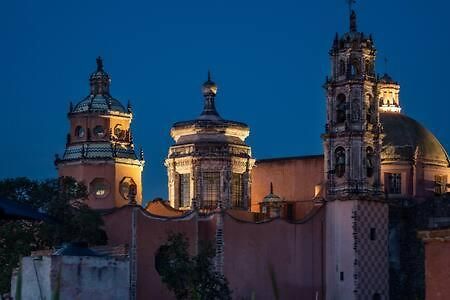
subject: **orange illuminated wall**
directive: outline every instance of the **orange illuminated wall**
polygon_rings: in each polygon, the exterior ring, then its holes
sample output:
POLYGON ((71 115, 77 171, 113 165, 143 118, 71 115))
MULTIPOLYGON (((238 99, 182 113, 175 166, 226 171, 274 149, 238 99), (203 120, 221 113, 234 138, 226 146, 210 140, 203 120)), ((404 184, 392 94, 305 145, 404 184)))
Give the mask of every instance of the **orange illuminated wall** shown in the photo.
POLYGON ((252 171, 251 202, 251 210, 254 212, 259 212, 260 208, 259 204, 270 191, 270 183, 273 183, 273 193, 287 201, 295 201, 295 219, 301 219, 313 206, 312 200, 315 196, 316 186, 322 183, 324 177, 323 172, 324 166, 323 159, 323 155, 315 155, 313 156, 282 158, 262 160, 257 161, 255 166, 252 171))

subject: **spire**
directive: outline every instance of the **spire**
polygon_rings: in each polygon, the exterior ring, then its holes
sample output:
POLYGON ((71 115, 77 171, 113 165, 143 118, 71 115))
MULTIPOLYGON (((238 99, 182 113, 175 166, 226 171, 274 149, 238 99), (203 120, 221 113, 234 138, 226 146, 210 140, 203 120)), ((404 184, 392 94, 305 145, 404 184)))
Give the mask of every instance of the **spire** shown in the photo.
POLYGON ((274 183, 270 182, 270 194, 273 194, 273 184, 274 183))
POLYGON ((103 69, 103 61, 101 57, 99 55, 96 60, 97 66, 97 72, 101 72, 105 71, 103 69))
POLYGON ((357 31, 357 27, 356 14, 354 10, 352 10, 350 16, 350 32, 355 32, 357 31))
POLYGON ((128 100, 127 109, 128 113, 132 113, 132 107, 131 102, 132 101, 128 100))
POLYGON ((220 120, 220 117, 215 107, 215 97, 217 93, 217 85, 212 81, 211 77, 211 73, 212 72, 208 71, 208 76, 207 80, 202 86, 202 90, 204 97, 204 108, 202 113, 200 117, 200 119, 215 119, 219 118, 220 120))
POLYGON ((333 42, 332 46, 332 50, 334 50, 338 49, 339 43, 339 36, 337 32, 336 32, 333 42))
POLYGON ((90 82, 91 94, 95 95, 102 94, 100 95, 109 94, 109 90, 110 78, 108 74, 104 71, 103 62, 102 58, 99 56, 96 60, 97 68, 95 72, 91 74, 90 78, 90 82))

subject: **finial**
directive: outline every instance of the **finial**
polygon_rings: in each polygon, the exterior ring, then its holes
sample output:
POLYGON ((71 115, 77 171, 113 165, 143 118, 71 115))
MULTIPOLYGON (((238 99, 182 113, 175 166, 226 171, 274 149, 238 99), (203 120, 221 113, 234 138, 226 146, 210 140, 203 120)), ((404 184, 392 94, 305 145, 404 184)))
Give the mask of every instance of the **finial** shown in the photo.
POLYGON ((273 184, 274 183, 270 182, 270 194, 273 194, 273 184))
POLYGON ((140 155, 140 160, 143 161, 144 161, 144 152, 142 147, 141 145, 139 153, 140 155))
POLYGON ((100 56, 96 58, 97 68, 95 72, 91 74, 90 79, 91 94, 94 95, 103 94, 109 94, 110 76, 104 71, 102 58, 100 56))
POLYGON ((132 107, 130 99, 129 101, 128 99, 127 108, 128 113, 131 113, 132 111, 132 107))
POLYGON ((220 118, 220 117, 216 110, 215 105, 215 97, 217 93, 217 86, 211 79, 211 73, 212 72, 208 71, 208 77, 206 82, 204 82, 202 86, 202 90, 204 98, 204 108, 202 113, 200 117, 201 118, 205 119, 213 117, 214 118, 220 118))
POLYGON ((99 72, 103 71, 103 62, 101 57, 99 55, 96 60, 97 66, 97 71, 99 72))
POLYGON ((73 105, 72 101, 70 101, 69 108, 69 113, 73 112, 73 105))
POLYGON ((210 95, 215 96, 217 92, 217 86, 211 79, 211 73, 209 69, 208 71, 208 75, 207 80, 203 85, 203 92, 205 96, 208 95, 210 95))

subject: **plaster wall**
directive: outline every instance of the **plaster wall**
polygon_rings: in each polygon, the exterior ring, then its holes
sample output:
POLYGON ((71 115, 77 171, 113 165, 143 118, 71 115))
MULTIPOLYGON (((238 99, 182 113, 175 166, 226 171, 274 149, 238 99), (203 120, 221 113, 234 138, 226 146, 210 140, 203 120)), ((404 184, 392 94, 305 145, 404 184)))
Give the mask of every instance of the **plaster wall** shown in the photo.
MULTIPOLYGON (((155 268, 155 254, 160 246, 166 243, 169 233, 173 232, 176 233, 181 232, 185 234, 189 241, 190 248, 190 252, 194 254, 196 250, 198 232, 197 217, 195 213, 183 218, 162 218, 151 215, 139 207, 136 207, 136 241, 137 288, 137 299, 174 299, 174 295, 167 290, 155 268)), ((125 206, 109 214, 104 216, 105 226, 109 238, 108 243, 111 245, 126 244, 131 245, 132 234, 131 223, 133 206, 125 206)))
POLYGON ((88 189, 89 194, 87 203, 91 208, 98 209, 107 209, 115 207, 120 207, 127 204, 128 200, 122 197, 120 193, 120 182, 125 177, 130 177, 135 181, 137 188, 136 201, 141 204, 142 200, 141 166, 125 164, 121 164, 106 160, 106 161, 79 162, 67 163, 59 167, 58 174, 60 176, 67 176, 72 177, 85 184, 88 189), (90 183, 97 178, 104 178, 109 185, 109 191, 105 197, 95 197, 90 189, 90 183))
POLYGON ((270 191, 270 183, 272 182, 275 194, 288 201, 307 201, 297 203, 295 211, 295 218, 300 219, 313 208, 313 204, 311 200, 315 197, 316 186, 322 183, 324 179, 323 171, 324 167, 323 155, 306 157, 273 159, 257 161, 255 166, 252 171, 251 202, 251 210, 255 212, 259 212, 260 208, 259 204, 270 191))
POLYGON ((323 241, 324 227, 324 214, 323 209, 319 209, 315 215, 303 224, 293 224, 280 219, 275 219, 270 222, 257 224, 244 222, 233 218, 225 213, 224 218, 224 273, 230 284, 234 299, 323 299, 324 291, 324 267, 323 263, 324 247, 323 241))
POLYGON ((127 260, 105 257, 77 256, 44 256, 42 257, 26 257, 22 259, 21 273, 17 275, 21 277, 21 299, 100 299, 129 299, 129 264, 127 260))
POLYGON ((426 300, 439 300, 450 299, 450 255, 449 257, 450 249, 450 241, 434 241, 425 242, 425 272, 426 300))

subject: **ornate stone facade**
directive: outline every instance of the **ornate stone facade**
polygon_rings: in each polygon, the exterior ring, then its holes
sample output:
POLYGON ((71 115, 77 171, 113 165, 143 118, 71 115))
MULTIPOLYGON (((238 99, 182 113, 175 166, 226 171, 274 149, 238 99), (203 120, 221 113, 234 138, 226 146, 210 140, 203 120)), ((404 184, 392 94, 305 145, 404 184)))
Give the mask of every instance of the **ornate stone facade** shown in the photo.
POLYGON ((327 118, 326 131, 324 135, 324 164, 326 188, 326 242, 328 246, 326 250, 326 273, 327 299, 385 299, 389 297, 388 264, 388 207, 381 195, 380 175, 381 167, 381 125, 379 121, 377 85, 374 69, 376 51, 371 37, 357 31, 356 24, 356 15, 353 10, 350 17, 350 31, 340 38, 336 35, 330 54, 333 68, 331 78, 327 79, 325 87, 327 91, 327 118))
POLYGON ((244 142, 249 133, 249 129, 246 124, 222 119, 215 108, 215 98, 217 91, 217 87, 208 74, 208 80, 203 84, 204 110, 196 120, 175 123, 171 130, 171 135, 175 141, 174 145, 170 147, 168 156, 165 162, 168 174, 168 180, 169 200, 172 207, 182 209, 192 209, 196 207, 205 210, 236 208, 248 209, 250 201, 251 173, 255 160, 251 158, 251 148, 244 142))

